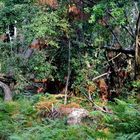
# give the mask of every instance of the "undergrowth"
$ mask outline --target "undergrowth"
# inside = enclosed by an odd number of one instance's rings
[[[95,111],[91,109],[89,110],[90,114],[90,118],[88,122],[83,123],[82,125],[72,126],[67,125],[66,121],[66,117],[58,118],[52,120],[46,117],[38,116],[38,108],[35,107],[42,102],[53,102],[55,107],[59,107],[61,100],[56,102],[54,98],[52,98],[38,95],[31,98],[17,99],[12,102],[6,102],[0,101],[0,139],[3,140],[60,140],[90,140],[98,139],[113,140],[140,140],[140,111],[139,104],[135,100],[131,100],[123,101],[117,99],[115,103],[108,103],[108,107],[112,110],[111,114],[100,112],[102,111]],[[85,106],[89,105],[87,103]]]

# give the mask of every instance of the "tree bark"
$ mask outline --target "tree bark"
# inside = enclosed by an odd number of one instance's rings
[[[28,48],[25,53],[23,57],[26,59],[29,59],[32,55],[34,51],[34,49],[30,48]]]
[[[9,87],[4,83],[0,81],[0,88],[2,88],[4,92],[4,101],[11,101],[12,99],[12,93]]]
[[[136,40],[135,53],[135,77],[136,79],[140,79],[140,13],[139,13],[136,26]]]
[[[68,73],[66,83],[65,89],[65,93],[64,104],[66,105],[67,104],[68,90],[69,81],[71,72],[70,67],[71,51],[71,43],[69,39],[68,48]]]

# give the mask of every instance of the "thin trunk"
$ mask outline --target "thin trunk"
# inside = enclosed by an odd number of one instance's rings
[[[69,81],[71,72],[70,67],[71,51],[71,43],[69,39],[68,50],[68,72],[66,84],[65,89],[65,93],[64,104],[68,104],[67,103],[68,89]]]
[[[140,79],[140,13],[139,13],[136,26],[136,40],[135,53],[135,77],[136,79]]]

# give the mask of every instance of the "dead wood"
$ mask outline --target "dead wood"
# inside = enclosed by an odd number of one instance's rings
[[[113,114],[113,111],[112,110],[107,108],[108,107],[103,106],[105,107],[96,106],[95,105],[93,109],[96,111],[100,111],[104,113]]]
[[[32,55],[34,51],[34,49],[30,48],[28,48],[25,52],[23,57],[26,59],[29,59]]]
[[[104,46],[104,49],[108,50],[106,51],[111,51],[121,53],[123,53],[127,55],[129,54],[134,56],[135,54],[135,50],[132,48],[123,48],[117,49],[110,46]]]
[[[16,81],[13,76],[14,75],[10,75],[6,74],[8,75],[2,74],[0,74],[0,81],[9,85],[12,83],[14,83],[15,85]]]
[[[110,73],[107,72],[105,73],[100,75],[92,79],[92,81],[95,81],[103,77],[108,75]]]
[[[8,86],[4,83],[0,81],[0,88],[2,88],[4,93],[4,101],[11,101],[12,99],[12,93],[9,87],[10,86]]]

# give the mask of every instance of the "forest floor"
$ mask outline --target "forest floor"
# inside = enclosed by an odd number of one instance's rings
[[[112,140],[116,139],[121,140],[140,140],[140,109],[139,107],[140,103],[138,98],[130,97],[125,100],[116,99],[115,102],[111,102],[105,103],[98,99],[95,100],[96,105],[100,106],[102,108],[98,108],[94,106],[85,99],[83,98],[73,97],[67,101],[70,102],[66,105],[63,104],[64,100],[63,97],[58,98],[58,97],[51,95],[46,95],[39,94],[32,96],[21,96],[17,98],[10,102],[6,102],[0,101],[0,140],[8,140],[6,139],[14,140],[73,140],[79,140],[77,139],[84,140],[99,140],[103,139],[108,140]],[[79,124],[72,125],[68,123],[68,119],[72,108],[80,109],[84,109],[89,113],[81,119]]]

